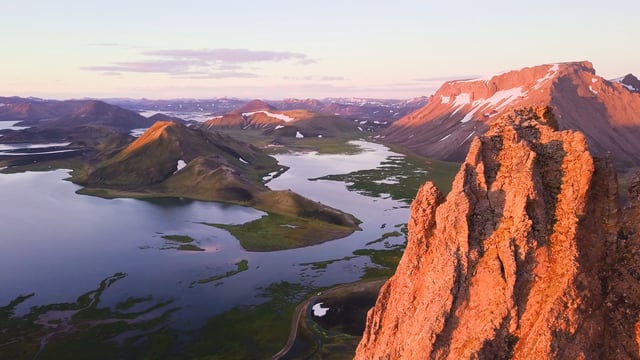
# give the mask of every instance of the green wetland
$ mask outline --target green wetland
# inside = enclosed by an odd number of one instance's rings
[[[432,172],[437,178],[450,173],[449,168],[400,155],[379,144],[358,141],[349,146],[360,148],[347,154],[289,153],[277,155],[278,161],[291,169],[266,184],[274,190],[292,190],[312,199],[353,214],[362,221],[359,230],[344,238],[310,246],[286,249],[295,238],[286,236],[297,226],[288,219],[270,219],[271,223],[255,223],[266,216],[265,212],[241,206],[176,199],[105,199],[75,194],[79,187],[64,180],[68,175],[66,170],[0,174],[0,214],[3,224],[0,254],[0,358],[23,359],[86,359],[190,359],[194,358],[225,359],[267,358],[279,351],[287,341],[294,309],[301,302],[328,288],[365,279],[384,278],[392,274],[404,248],[409,199]],[[297,347],[297,354],[309,353]],[[350,347],[355,338],[348,336]]]

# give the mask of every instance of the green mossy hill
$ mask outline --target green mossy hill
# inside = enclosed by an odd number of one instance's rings
[[[125,189],[132,189],[159,184],[173,176],[179,174],[178,167],[179,160],[188,164],[199,158],[199,169],[206,165],[211,171],[221,167],[237,170],[256,180],[265,174],[279,169],[276,160],[255,147],[218,133],[192,129],[174,122],[157,122],[142,135],[142,136],[111,158],[103,162],[89,174],[85,185],[92,187],[100,187],[104,186]]]
[[[271,212],[290,215],[302,218],[306,218],[318,220],[326,223],[355,229],[358,228],[359,220],[351,215],[309,199],[291,191],[270,191],[259,194],[251,204],[255,208]]]

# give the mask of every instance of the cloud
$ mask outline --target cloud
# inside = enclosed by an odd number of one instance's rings
[[[414,81],[419,82],[427,82],[431,83],[436,82],[442,82],[456,80],[465,80],[472,79],[480,77],[480,75],[452,75],[448,76],[436,76],[432,77],[420,78],[413,79]]]
[[[301,64],[310,64],[316,61],[301,53],[270,51],[260,51],[245,49],[235,49],[220,48],[216,49],[201,49],[197,50],[183,49],[175,49],[146,51],[141,53],[142,59],[131,61],[117,61],[107,65],[82,67],[83,70],[104,72],[133,73],[159,73],[182,78],[205,79],[236,78],[251,78],[258,77],[257,74],[244,70],[245,66],[263,62],[281,62],[286,61]],[[120,46],[114,43],[102,43],[95,46]]]
[[[196,59],[210,62],[229,63],[241,64],[242,63],[263,62],[268,61],[272,62],[287,61],[293,61],[302,64],[311,64],[317,62],[303,53],[270,51],[260,51],[245,49],[216,48],[218,49],[202,49],[198,50],[186,49],[158,50],[143,52],[144,55],[178,59]]]
[[[196,79],[213,79],[236,78],[256,78],[260,77],[259,75],[252,73],[236,71],[220,71],[222,72],[200,73],[187,73],[177,76],[181,78]]]
[[[341,76],[305,76],[301,77],[289,76],[285,76],[281,79],[288,80],[293,80],[314,81],[344,81],[348,80],[348,78]]]

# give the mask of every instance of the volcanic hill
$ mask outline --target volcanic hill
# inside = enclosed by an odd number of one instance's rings
[[[408,245],[395,274],[382,288],[375,307],[369,312],[365,331],[355,359],[639,359],[640,349],[640,178],[636,177],[631,189],[631,202],[622,210],[619,205],[615,170],[610,158],[593,158],[587,147],[587,138],[577,131],[556,131],[557,122],[547,108],[517,110],[492,122],[487,134],[472,139],[466,158],[446,199],[430,181],[421,187],[412,205],[409,222]]]
[[[484,79],[445,82],[431,98],[427,105],[394,123],[381,134],[385,141],[403,146],[419,154],[443,160],[462,161],[474,137],[485,133],[493,122],[513,109],[531,105],[550,106],[561,130],[568,129],[581,131],[585,135],[590,150],[596,155],[601,156],[610,152],[616,165],[620,167],[640,166],[640,93],[632,91],[635,77],[627,76],[616,81],[609,81],[597,75],[591,63],[587,62],[565,63],[542,65],[504,73]]]
[[[351,215],[308,199],[290,191],[272,191],[263,184],[262,176],[287,170],[277,164],[277,160],[256,147],[216,132],[190,128],[174,122],[157,122],[135,141],[121,151],[89,171],[85,178],[76,178],[75,182],[87,187],[81,193],[106,197],[184,197],[198,200],[227,202],[249,206],[271,213],[310,219],[325,223],[326,234],[322,234],[323,228],[316,231],[316,238],[324,241],[345,236],[357,229],[359,221]]]

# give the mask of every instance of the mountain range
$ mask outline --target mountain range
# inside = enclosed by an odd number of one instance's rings
[[[291,98],[280,100],[260,100],[274,109],[285,110],[306,110],[314,112],[340,116],[352,120],[368,121],[382,123],[377,125],[386,125],[425,105],[428,100],[426,96],[403,100],[391,99],[343,98],[309,99],[301,99]],[[251,101],[234,98],[190,99],[157,100],[141,99],[123,99],[111,98],[103,101],[132,110],[137,111],[164,112],[175,116],[179,116],[190,113],[201,113],[211,117],[227,114],[244,106]]]
[[[571,62],[536,66],[507,72],[482,79],[451,81],[445,83],[431,96],[427,105],[395,122],[381,133],[380,137],[387,142],[400,145],[422,155],[439,159],[459,162],[463,160],[473,138],[486,132],[494,121],[513,109],[528,106],[544,106],[549,105],[561,129],[571,129],[580,131],[585,134],[590,149],[596,155],[603,155],[610,152],[617,165],[621,167],[640,166],[640,97],[638,79],[631,75],[612,81],[607,80],[598,75],[590,62]]]
[[[258,129],[263,131],[267,134],[282,137],[295,137],[299,138],[310,137],[331,137],[350,132],[365,131],[355,122],[336,115],[321,113],[303,109],[287,110],[278,110],[273,106],[261,100],[254,100],[226,114],[214,117],[203,123],[202,127],[213,129],[219,128],[252,129]]]

